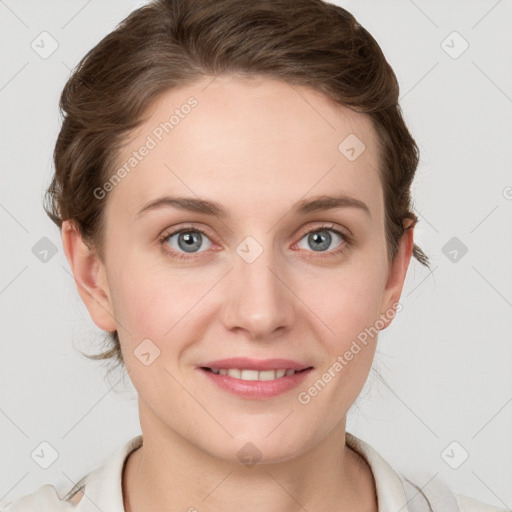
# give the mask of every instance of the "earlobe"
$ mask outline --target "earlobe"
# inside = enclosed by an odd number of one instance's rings
[[[413,250],[413,241],[414,225],[411,220],[409,224],[405,229],[399,243],[399,247],[396,255],[390,266],[389,271],[388,278],[384,292],[381,310],[381,318],[384,323],[384,328],[388,327],[394,317],[393,309],[395,311],[400,298]]]
[[[107,331],[113,331],[117,329],[116,323],[114,318],[111,297],[106,276],[105,266],[95,252],[91,250],[83,240],[75,224],[71,221],[64,221],[61,230],[61,235],[64,251],[72,272],[79,293],[94,323],[101,329]]]

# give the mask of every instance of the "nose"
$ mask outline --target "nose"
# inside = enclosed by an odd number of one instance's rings
[[[234,265],[227,277],[225,284],[225,298],[222,309],[222,319],[227,330],[235,331],[239,330],[247,332],[252,339],[267,340],[273,337],[278,332],[285,331],[293,325],[295,313],[294,295],[283,271],[280,271],[273,258],[270,250],[264,250],[254,261],[250,262],[236,254],[234,260]]]

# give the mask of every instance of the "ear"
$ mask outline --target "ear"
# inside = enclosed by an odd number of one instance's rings
[[[83,240],[73,221],[64,221],[61,230],[61,237],[65,254],[73,274],[78,291],[94,323],[101,329],[105,331],[115,331],[117,327],[113,314],[113,308],[104,264],[96,254],[87,245]]]
[[[390,265],[388,277],[382,300],[381,311],[381,319],[384,324],[382,330],[390,325],[395,315],[389,313],[397,308],[392,306],[398,303],[401,295],[408,267],[412,256],[413,248],[413,239],[414,225],[413,221],[407,219],[404,233],[403,233],[399,242],[399,247],[394,259]]]

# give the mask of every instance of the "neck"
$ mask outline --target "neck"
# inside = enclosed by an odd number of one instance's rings
[[[155,428],[154,424],[143,424],[143,445],[128,456],[123,473],[123,488],[125,512],[142,512],[146,510],[180,510],[192,512],[200,511],[249,512],[293,512],[302,510],[353,512],[377,512],[377,503],[374,479],[370,469],[362,457],[345,444],[345,418],[319,443],[295,457],[275,463],[260,463],[250,466],[216,457],[204,451],[168,428]]]

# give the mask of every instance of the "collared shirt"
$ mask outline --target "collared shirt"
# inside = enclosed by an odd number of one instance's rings
[[[122,475],[124,464],[130,453],[141,446],[143,438],[139,435],[128,441],[107,459],[105,463],[89,473],[67,492],[60,492],[50,484],[43,485],[37,490],[14,501],[0,504],[0,512],[99,512],[124,512],[122,488]],[[422,480],[423,489],[415,482],[394,471],[382,456],[372,446],[347,431],[346,436],[346,444],[365,459],[372,471],[376,486],[378,508],[380,512],[506,512],[505,509],[495,507],[462,495],[452,493],[446,485],[439,480],[431,479]],[[81,492],[85,493],[77,504],[74,504]]]

